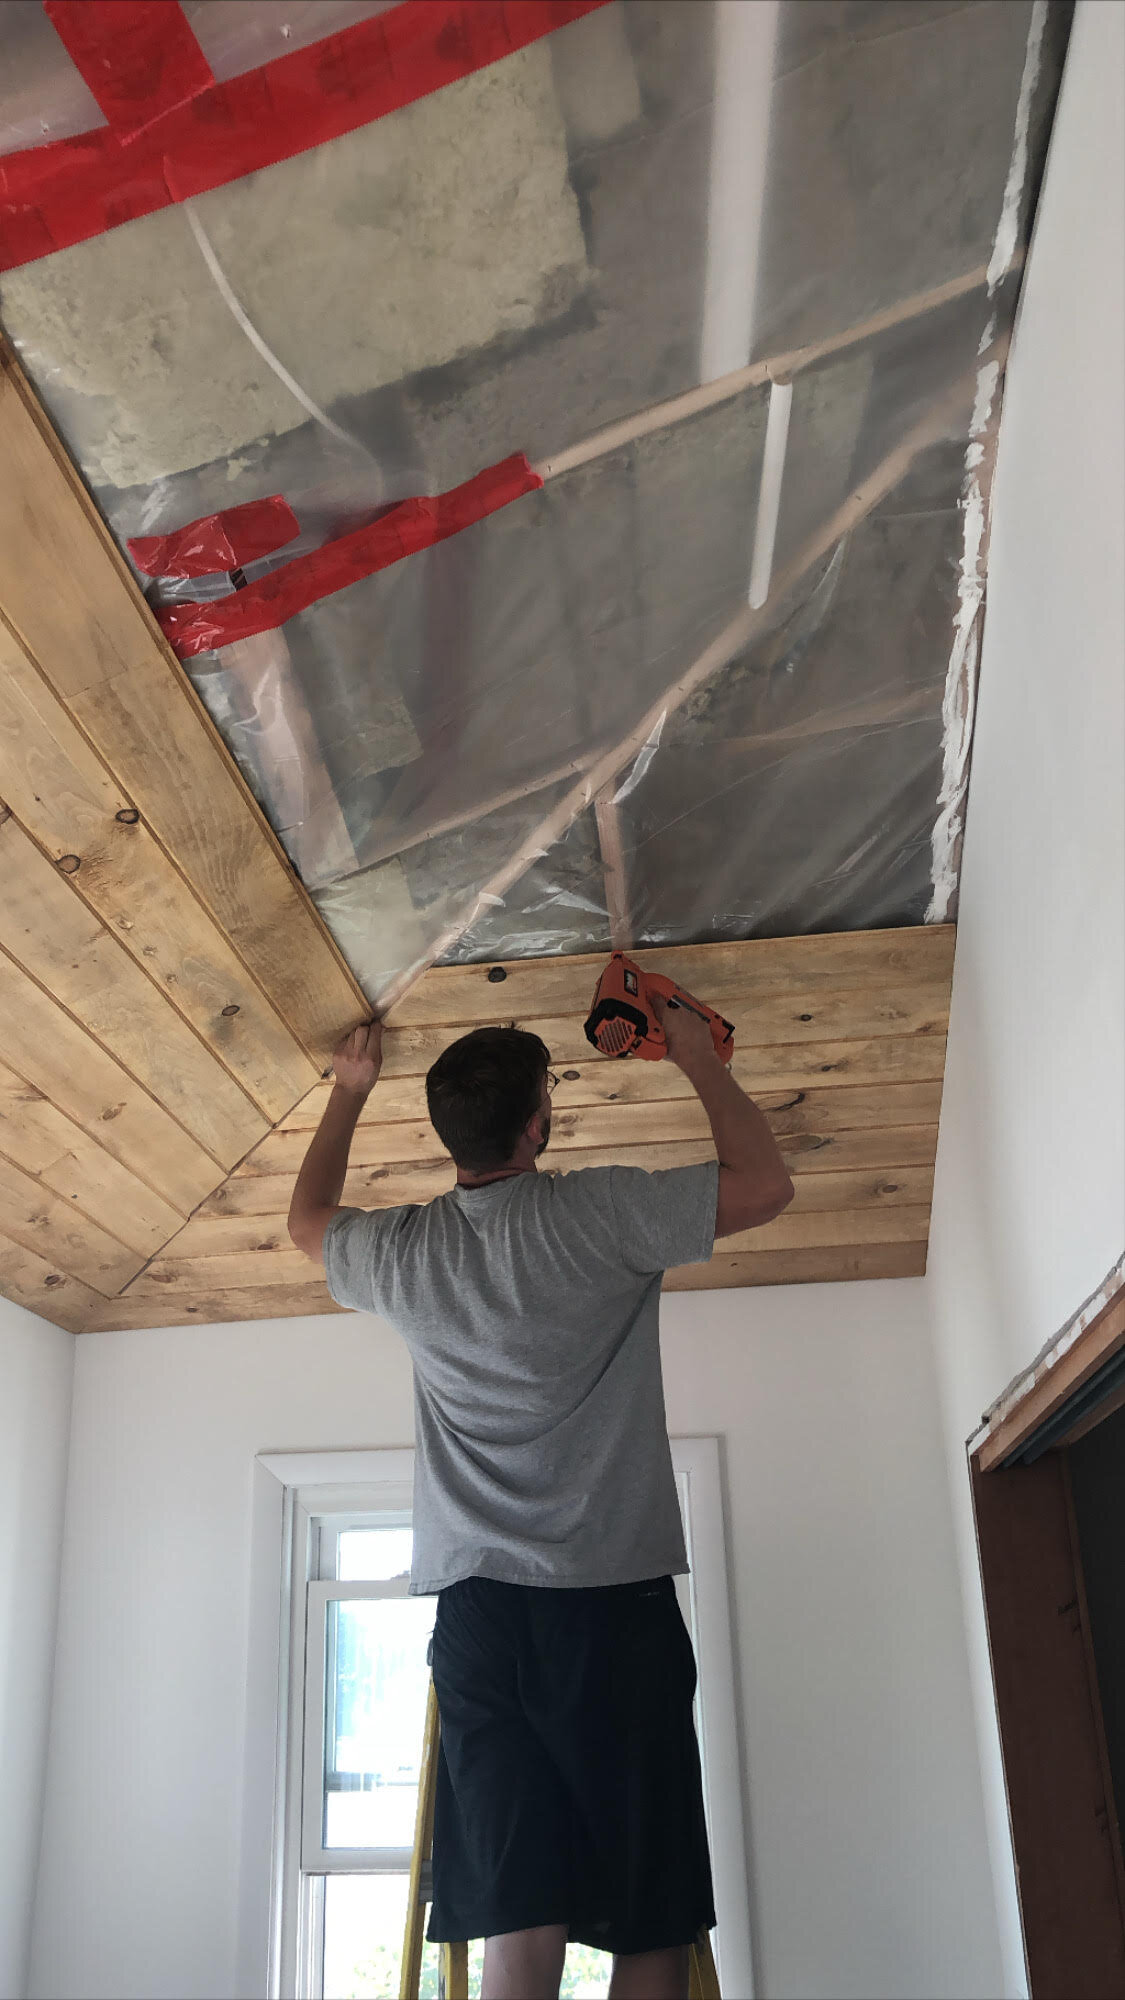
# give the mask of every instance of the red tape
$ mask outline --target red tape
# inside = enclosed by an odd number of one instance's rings
[[[544,482],[521,453],[486,469],[455,489],[437,496],[409,498],[393,507],[380,519],[291,562],[216,602],[180,602],[156,609],[156,616],[181,661],[276,628],[318,601],[472,525],[524,495],[540,488]]]
[[[403,0],[403,4],[224,83],[214,83],[127,136],[109,127],[0,157],[0,270],[14,268],[341,136],[502,58],[605,4],[609,0]],[[75,0],[79,14],[108,5],[110,0]],[[179,6],[170,4],[160,12],[178,17]]]
[[[116,135],[125,140],[215,84],[213,73],[177,0],[44,0],[44,10]]]
[[[167,535],[129,539],[127,546],[136,566],[147,575],[177,579],[190,578],[235,570],[275,552],[300,533],[298,520],[283,496],[274,495],[198,519]]]

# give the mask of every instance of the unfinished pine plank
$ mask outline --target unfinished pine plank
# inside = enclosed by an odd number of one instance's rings
[[[128,1287],[124,1295],[129,1300],[158,1296],[165,1292],[234,1293],[244,1289],[307,1284],[320,1267],[290,1243],[284,1248],[227,1255],[182,1258],[164,1255],[154,1260]]]
[[[801,1175],[795,1178],[796,1194],[788,1214],[865,1209],[928,1204],[932,1196],[933,1168],[924,1165],[896,1169],[858,1170]],[[291,1188],[288,1182],[282,1184],[282,1200],[273,1214],[249,1213],[214,1206],[215,1197],[186,1224],[176,1237],[164,1247],[166,1257],[178,1259],[290,1248],[286,1219]],[[345,1187],[345,1201],[365,1208],[390,1205],[378,1198],[378,1184],[365,1200]],[[608,1157],[601,1164],[628,1164]],[[565,1165],[559,1171],[574,1171]]]
[[[167,646],[133,578],[9,350],[0,340],[0,460],[6,469],[0,500],[0,604],[21,642],[202,899],[297,1038],[319,1064],[366,1007],[361,993],[179,664]]]
[[[743,1055],[763,1046],[922,1036],[944,1039],[948,1023],[949,983],[938,979],[916,984],[887,982],[828,990],[810,980],[808,987],[785,994],[763,992],[732,997],[706,990],[701,996],[727,1012],[735,1024],[737,1052]],[[547,1016],[515,1011],[504,1000],[505,987],[491,988],[495,1007],[490,1022],[452,1022],[446,1025],[398,1029],[392,1017],[384,1041],[386,1076],[423,1075],[444,1048],[477,1025],[513,1025],[536,1034],[545,1042],[555,1067],[591,1060],[592,1051],[582,1029],[592,993],[580,988],[573,998],[580,1003],[580,1012]],[[636,1058],[619,1066],[632,1067]]]
[[[224,1166],[232,1166],[270,1127],[267,1119],[111,933],[78,897],[66,876],[55,869],[14,818],[0,826],[0,946],[58,1000],[158,1099],[186,1130]]]
[[[955,934],[951,925],[911,928],[639,950],[632,955],[641,966],[664,972],[713,1005],[738,1004],[749,1022],[764,1000],[858,988],[876,992],[926,986],[949,989]],[[389,1010],[388,1023],[396,1028],[486,1024],[500,1019],[547,1017],[586,1012],[605,958],[599,954],[496,962],[507,974],[503,983],[489,982],[490,963],[432,968]]]
[[[107,538],[90,529],[92,509],[44,440],[6,349],[0,349],[0,456],[6,471],[0,486],[0,605],[37,658],[50,657],[60,686],[70,695],[143,659],[152,642],[141,615],[139,594],[125,590]]]
[[[927,1242],[930,1212],[928,1202],[917,1206],[884,1204],[863,1209],[798,1212],[791,1208],[768,1224],[722,1239],[726,1254],[812,1248],[852,1247],[868,1243]]]
[[[842,1170],[875,1171],[882,1175],[895,1173],[901,1168],[925,1167],[932,1170],[937,1136],[936,1126],[903,1126],[886,1129],[861,1129],[828,1135],[814,1147],[804,1145],[806,1134],[782,1140],[782,1150],[797,1185]],[[453,1163],[437,1160],[427,1165],[391,1167],[352,1167],[344,1184],[343,1202],[360,1207],[382,1207],[428,1201],[454,1184]],[[287,1214],[296,1175],[252,1171],[253,1154],[245,1166],[227,1179],[200,1205],[200,1217],[232,1215],[260,1218],[259,1226],[268,1227]],[[575,1149],[556,1159],[549,1155],[551,1171],[615,1164],[637,1164],[649,1170],[699,1163],[715,1156],[710,1140],[645,1146],[631,1159],[629,1148]]]
[[[775,1133],[819,1135],[878,1125],[933,1125],[938,1121],[941,1083],[933,1081],[881,1087],[842,1086],[821,1090],[762,1093],[758,1100]],[[711,1128],[700,1100],[693,1096],[654,1102],[600,1103],[556,1111],[552,1120],[551,1145],[554,1152],[570,1148],[631,1147],[708,1137]],[[443,1151],[428,1120],[363,1124],[357,1128],[351,1151],[352,1165],[365,1166],[435,1160]],[[308,1143],[308,1132],[279,1130],[268,1134],[245,1164],[249,1171],[297,1174]]]
[[[769,1090],[941,1080],[944,1071],[945,1037],[922,1033],[912,1036],[853,1042],[790,1044],[736,1051],[732,1066],[733,1075],[753,1095]],[[555,1111],[592,1104],[651,1102],[689,1098],[696,1094],[683,1072],[670,1062],[615,1061],[595,1056],[556,1071],[560,1080],[551,1100]],[[424,1075],[383,1074],[363,1109],[361,1125],[422,1120],[427,1116]],[[277,1130],[312,1132],[322,1118],[332,1087],[329,1081],[316,1084],[277,1125]]]
[[[72,856],[80,865],[69,874],[72,887],[160,986],[270,1118],[277,1119],[315,1081],[319,1071],[249,974],[227,939],[137,813],[132,800],[115,781],[5,624],[0,620],[0,797],[53,861]]]
[[[803,1283],[841,1282],[922,1276],[926,1266],[926,1246],[922,1243],[894,1243],[825,1250],[772,1251],[755,1254],[716,1255],[706,1264],[676,1268],[665,1275],[664,1290],[671,1292]],[[97,1302],[76,1316],[75,1331],[107,1331],[251,1321],[343,1312],[330,1297],[326,1285],[313,1283],[200,1294],[195,1289]]]
[[[183,1226],[184,1216],[108,1152],[34,1087],[0,1062],[0,1152],[133,1249],[149,1257]]]
[[[925,1241],[895,1243],[726,1254],[718,1250],[709,1263],[679,1267],[666,1273],[662,1289],[671,1292],[772,1285],[870,1280],[924,1276],[926,1267],[926,1245]]]
[[[76,1333],[93,1322],[108,1303],[103,1296],[36,1252],[0,1233],[0,1294],[65,1330]]]
[[[132,1293],[115,1300],[100,1300],[84,1313],[74,1331],[112,1331],[257,1321],[308,1315],[336,1314],[345,1311],[332,1300],[324,1282],[311,1282],[241,1289],[236,1292],[202,1292],[193,1286],[184,1291],[167,1291],[134,1299]],[[315,1268],[306,1263],[307,1272]]]
[[[206,731],[189,687],[179,688],[172,675],[181,671],[156,659],[74,697],[70,706],[141,812],[316,1063],[323,1067],[342,1035],[371,1012],[369,1006],[284,857],[267,841],[265,824],[253,817],[235,768],[223,746]]]
[[[0,1229],[7,1238],[31,1250],[58,1269],[105,1293],[116,1293],[140,1271],[146,1259],[85,1216],[75,1205],[55,1194],[0,1153]]]
[[[808,1217],[782,1218],[764,1228],[725,1240],[734,1248],[725,1254],[763,1256],[771,1252],[820,1253],[826,1264],[840,1249],[849,1254],[862,1246],[880,1250],[906,1245],[925,1253],[929,1211],[926,1207]],[[227,1254],[159,1258],[123,1294],[128,1304],[169,1294],[187,1297],[196,1289],[236,1302],[238,1292],[261,1291],[304,1285],[315,1265],[298,1250],[270,1247]]]
[[[214,1160],[114,1058],[14,962],[0,950],[0,1043],[8,1066],[78,1124],[87,1135],[184,1215],[217,1186],[224,1175]]]

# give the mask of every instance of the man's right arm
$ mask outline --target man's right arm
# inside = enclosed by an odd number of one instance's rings
[[[670,1059],[679,1066],[697,1093],[709,1119],[720,1166],[715,1237],[730,1235],[771,1221],[787,1207],[795,1195],[792,1182],[765,1116],[738,1084],[715,1050],[709,1026],[702,1018],[672,1004],[657,1003]]]

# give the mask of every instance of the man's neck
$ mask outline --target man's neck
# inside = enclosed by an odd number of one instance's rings
[[[538,1171],[536,1160],[527,1163],[513,1164],[488,1174],[476,1175],[458,1167],[457,1174],[457,1186],[478,1187],[529,1172],[534,1173]]]

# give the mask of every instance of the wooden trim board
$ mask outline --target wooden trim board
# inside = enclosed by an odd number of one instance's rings
[[[1052,1369],[1035,1381],[1025,1396],[998,1422],[986,1432],[975,1453],[983,1474],[996,1468],[1066,1402],[1071,1395],[1117,1352],[1125,1347],[1125,1287],[1114,1295]]]

